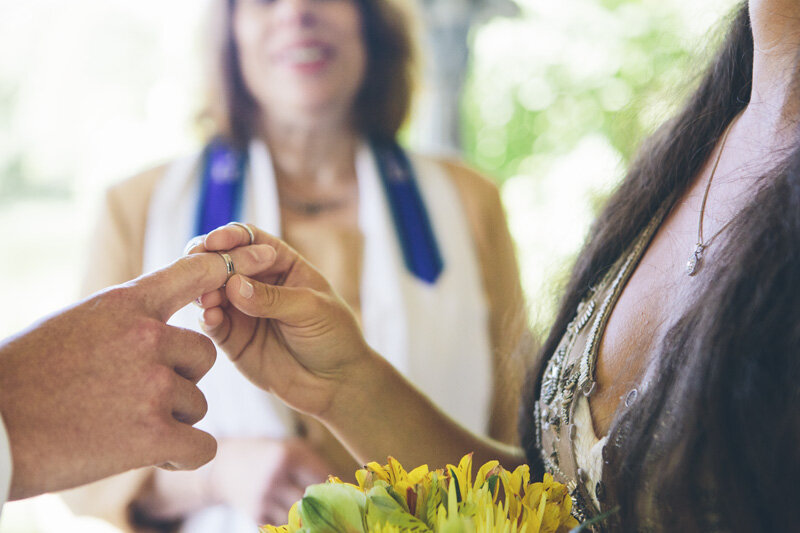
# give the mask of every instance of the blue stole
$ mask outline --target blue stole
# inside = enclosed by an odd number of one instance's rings
[[[248,158],[247,151],[237,150],[219,139],[215,139],[205,148],[202,158],[202,176],[201,191],[197,209],[194,235],[204,235],[219,227],[241,218],[243,188]]]
[[[434,284],[444,269],[443,259],[423,200],[419,191],[413,168],[404,150],[395,141],[383,142],[372,140],[370,144],[376,159],[383,189],[389,204],[396,232],[406,267],[414,276],[429,284]],[[248,161],[247,151],[236,149],[220,139],[215,139],[206,148],[203,155],[202,183],[195,228],[195,235],[203,235],[218,227],[240,219],[243,187]]]

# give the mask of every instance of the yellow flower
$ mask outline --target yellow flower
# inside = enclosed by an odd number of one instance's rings
[[[280,526],[264,525],[259,528],[260,533],[289,533],[290,531],[288,525]]]
[[[444,469],[431,471],[425,464],[408,472],[391,456],[385,466],[373,462],[356,472],[357,485],[346,484],[336,477],[330,477],[327,484],[309,487],[303,499],[290,509],[288,525],[279,527],[263,526],[261,533],[318,533],[324,531],[361,531],[373,533],[565,533],[579,524],[571,515],[572,501],[565,486],[558,483],[548,474],[541,482],[531,484],[529,467],[523,465],[510,472],[501,467],[497,461],[491,461],[481,466],[473,478],[472,454],[467,454],[456,465],[447,465]]]

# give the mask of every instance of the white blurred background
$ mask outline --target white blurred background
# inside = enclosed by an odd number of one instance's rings
[[[674,109],[688,86],[679,84],[698,69],[715,38],[711,32],[734,4],[733,0],[686,1],[682,0],[610,0],[516,1],[517,12],[483,8],[496,0],[424,0],[427,10],[449,3],[450,13],[470,12],[469,67],[461,100],[436,76],[457,50],[445,48],[432,27],[428,38],[429,76],[417,115],[406,136],[413,147],[427,151],[458,143],[465,158],[501,184],[520,259],[534,327],[544,329],[550,317],[557,288],[582,241],[599,204],[618,181],[638,142]],[[0,339],[14,333],[75,299],[84,264],[82,255],[101,193],[110,183],[199,147],[193,124],[200,97],[200,26],[208,0],[0,0],[0,245]],[[75,519],[55,495],[7,505],[0,520],[0,532],[98,532],[110,529],[90,519]],[[434,103],[443,93],[462,117],[455,140],[449,137]]]

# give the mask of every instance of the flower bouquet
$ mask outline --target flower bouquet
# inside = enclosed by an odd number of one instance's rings
[[[485,533],[566,533],[579,524],[571,515],[572,501],[565,486],[555,481],[546,473],[542,482],[530,483],[529,469],[525,464],[510,472],[501,467],[497,460],[484,464],[472,479],[472,454],[461,458],[458,466],[448,465],[445,469],[430,471],[426,464],[408,472],[391,456],[385,466],[372,462],[356,473],[357,486],[332,477],[325,483],[308,487],[304,497],[290,509],[287,526],[262,526],[261,533],[390,533],[411,532],[460,533],[464,532]]]

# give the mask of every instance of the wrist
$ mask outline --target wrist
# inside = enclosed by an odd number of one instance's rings
[[[329,428],[346,427],[363,419],[367,423],[371,418],[370,411],[372,407],[382,404],[385,393],[392,390],[392,382],[397,374],[395,369],[381,356],[367,346],[363,357],[359,358],[358,364],[352,365],[343,376],[342,380],[337,385],[328,410],[316,417]]]

